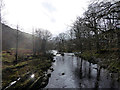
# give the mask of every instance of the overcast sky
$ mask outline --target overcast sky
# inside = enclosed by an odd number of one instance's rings
[[[41,28],[49,30],[52,34],[57,35],[58,33],[66,31],[71,23],[73,23],[77,16],[81,16],[85,10],[86,10],[89,3],[88,0],[4,0],[5,8],[4,6],[3,13],[4,19],[7,23],[8,24],[13,26],[14,27],[18,24],[20,28],[22,31],[30,33],[32,32],[32,28]]]

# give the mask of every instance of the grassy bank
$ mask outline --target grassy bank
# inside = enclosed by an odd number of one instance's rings
[[[120,76],[120,60],[118,58],[118,52],[116,51],[112,51],[102,50],[98,53],[94,50],[90,50],[92,51],[85,51],[82,53],[77,55],[86,60],[87,60],[92,63],[97,64],[104,68],[108,69],[111,73],[118,73]],[[120,80],[120,78],[119,78],[116,80]]]
[[[23,88],[23,87],[25,88],[32,85],[37,79],[41,77],[42,78],[43,78],[45,74],[44,72],[48,70],[51,67],[52,63],[52,57],[54,57],[50,54],[35,56],[30,55],[29,57],[28,55],[26,59],[26,56],[24,60],[24,57],[19,57],[18,62],[17,60],[17,64],[14,63],[15,58],[14,54],[9,53],[5,52],[4,52],[2,56],[2,64],[3,62],[2,69],[2,87],[4,88],[10,85],[11,82],[18,80],[19,77],[20,79],[16,84],[11,86],[13,88]],[[34,75],[34,77],[31,77],[31,75]]]

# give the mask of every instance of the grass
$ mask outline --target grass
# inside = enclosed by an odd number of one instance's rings
[[[14,54],[9,54],[11,53],[4,52],[2,56],[2,64],[3,62],[2,66],[3,64],[2,69],[2,86],[4,87],[8,86],[11,82],[15,80],[19,77],[25,77],[27,72],[30,72],[35,74],[35,79],[40,76],[44,74],[42,73],[48,70],[47,69],[51,66],[52,61],[49,57],[43,56],[33,57],[31,56],[27,57],[27,60],[24,60],[24,56],[22,60],[20,58],[22,57],[17,58],[19,59],[19,62],[16,64],[13,63],[15,59],[15,58]],[[20,87],[25,86],[28,82],[29,84],[29,80],[27,79],[25,80],[23,80],[22,84],[20,83],[15,86],[16,87]]]

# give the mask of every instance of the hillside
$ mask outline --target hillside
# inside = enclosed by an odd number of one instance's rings
[[[7,50],[11,48],[15,48],[16,46],[16,37],[17,33],[16,30],[4,24],[2,24],[2,48],[3,50]],[[18,46],[19,48],[32,49],[32,35],[29,34],[24,32],[19,31],[18,34]]]

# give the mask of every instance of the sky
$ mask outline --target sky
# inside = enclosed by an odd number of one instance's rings
[[[77,16],[82,16],[82,15],[87,8],[89,4],[89,0],[4,0],[5,8],[4,6],[3,13],[3,20],[9,25],[14,28],[16,28],[17,24],[19,25],[19,29],[22,31],[29,33],[32,33],[32,29],[39,28],[45,29],[50,31],[53,35],[57,35],[62,32],[64,32],[69,29],[71,25],[75,20]]]

